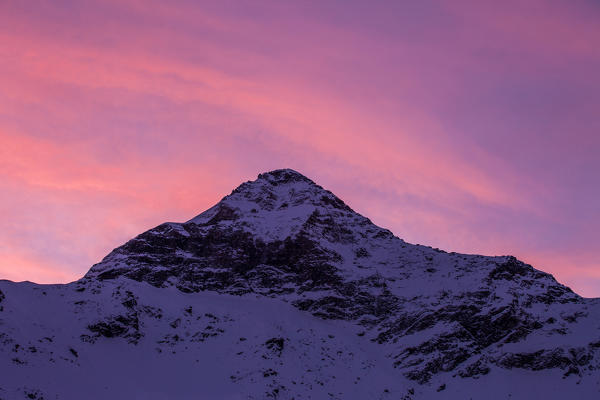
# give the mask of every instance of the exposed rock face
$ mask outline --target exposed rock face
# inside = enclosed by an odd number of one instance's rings
[[[148,284],[156,288],[175,288],[185,296],[199,296],[208,293],[283,302],[319,320],[341,321],[356,329],[355,338],[381,348],[393,373],[418,385],[435,384],[436,392],[447,393],[453,389],[439,379],[469,379],[486,377],[494,371],[555,371],[566,377],[586,378],[600,367],[599,301],[582,298],[547,274],[510,256],[491,257],[450,253],[428,247],[409,244],[355,212],[339,198],[293,170],[278,170],[259,175],[257,180],[244,183],[210,209],[185,223],[165,223],[140,235],[110,253],[81,279],[70,286],[78,295],[93,296],[77,305],[91,310],[103,301],[93,300],[110,290],[110,307],[92,318],[79,335],[80,341],[93,346],[103,340],[123,340],[133,346],[153,340],[160,350],[195,345],[225,336],[234,319],[196,315],[196,305],[167,320],[161,303],[141,304],[135,288]],[[277,360],[288,351],[295,352],[303,342],[275,332],[259,340],[252,351],[266,360]],[[275,363],[259,370],[263,377],[270,379],[268,394],[274,398],[292,398],[295,392],[285,385]],[[345,348],[333,353],[323,344],[319,358],[343,363]],[[402,398],[419,398],[415,389],[407,388]],[[242,374],[234,373],[231,382],[242,382]],[[0,291],[0,312],[6,302]],[[14,340],[5,332],[5,341],[12,344]],[[246,337],[240,337],[236,343],[246,344]],[[327,336],[320,343],[338,340]],[[149,333],[149,326],[162,327]]]

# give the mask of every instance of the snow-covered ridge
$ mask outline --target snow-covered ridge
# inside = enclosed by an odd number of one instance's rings
[[[225,224],[229,221],[234,221],[255,235],[265,240],[283,239],[296,233],[297,229],[315,212],[340,214],[355,214],[344,202],[332,193],[324,189],[309,179],[295,171],[288,169],[282,169],[259,175],[257,180],[242,184],[215,206],[187,222],[202,225],[217,221]]]
[[[203,342],[193,338],[211,338],[216,329],[249,330],[248,321],[241,315],[232,316],[229,327],[201,327],[183,310],[172,325],[153,322],[170,302],[161,293],[185,300],[233,304],[250,300],[257,307],[278,307],[279,316],[266,316],[255,310],[257,318],[287,327],[281,330],[266,328],[271,339],[265,338],[283,359],[277,358],[279,369],[271,365],[263,378],[268,378],[269,384],[237,378],[245,374],[237,370],[228,384],[241,385],[245,398],[308,398],[323,398],[315,387],[338,387],[329,398],[428,398],[453,393],[462,398],[477,392],[473,381],[485,381],[492,385],[499,399],[511,394],[524,395],[531,389],[498,383],[508,377],[517,383],[522,375],[548,389],[548,397],[575,391],[588,394],[598,390],[600,359],[600,306],[597,300],[583,299],[548,275],[510,256],[491,257],[450,253],[428,247],[409,244],[352,210],[342,200],[296,171],[285,169],[262,174],[254,181],[244,183],[213,207],[184,223],[165,223],[143,233],[110,253],[79,281],[69,285],[23,287],[0,283],[0,306],[10,310],[7,320],[0,311],[0,337],[9,347],[19,343],[18,353],[35,339],[15,328],[21,324],[16,298],[23,296],[23,302],[33,301],[42,289],[57,313],[65,318],[76,315],[81,323],[56,336],[66,335],[91,354],[97,346],[122,346],[126,350],[155,345],[162,355],[166,347],[202,351]],[[342,389],[349,378],[331,378],[336,369],[352,374],[376,374],[376,392],[362,393]],[[321,353],[305,356],[306,369],[322,371],[323,360],[329,360],[329,372],[306,377],[290,366],[302,341],[322,348]],[[331,323],[340,328],[334,336],[346,350],[327,344]],[[312,331],[310,340],[292,333],[295,327]],[[18,380],[25,364],[8,362]],[[303,380],[283,379],[283,370],[304,376]],[[355,365],[342,355],[350,348],[354,350]],[[220,342],[225,352],[233,345],[230,338]],[[376,348],[377,361],[368,359]],[[189,334],[180,330],[184,320]],[[228,360],[235,369],[237,357]],[[49,351],[56,346],[45,344]]]

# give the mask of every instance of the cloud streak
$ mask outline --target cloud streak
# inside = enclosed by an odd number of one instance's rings
[[[591,185],[600,166],[596,156],[600,84],[595,72],[600,65],[598,8],[585,1],[569,7],[557,2],[504,4],[477,2],[366,5],[358,2],[286,4],[256,1],[251,5],[219,3],[64,2],[36,4],[3,3],[0,12],[8,17],[0,29],[0,57],[11,62],[0,64],[0,185],[4,194],[0,210],[4,224],[0,262],[2,276],[44,282],[75,279],[110,250],[136,233],[167,220],[185,220],[215,203],[236,185],[262,171],[283,167],[298,169],[335,192],[360,211],[407,240],[452,250],[493,254],[514,253],[588,295],[600,295],[599,264],[593,250],[599,231],[598,185]]]

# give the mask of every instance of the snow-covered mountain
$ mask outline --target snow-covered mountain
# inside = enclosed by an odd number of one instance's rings
[[[572,396],[583,399],[600,398],[600,300],[582,298],[547,274],[510,256],[492,257],[451,253],[428,247],[409,244],[350,209],[342,200],[299,173],[288,169],[261,174],[256,181],[244,183],[213,207],[185,223],[165,223],[134,238],[105,257],[80,280],[63,286],[0,281],[0,399],[265,399],[562,399]]]

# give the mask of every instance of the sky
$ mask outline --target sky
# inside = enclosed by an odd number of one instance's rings
[[[255,179],[258,173],[280,168],[293,168],[340,196],[351,207],[407,241],[452,251],[493,255],[511,254],[554,276],[586,297],[600,297],[600,26],[600,4],[596,1],[333,1],[172,1],[138,0],[70,1],[2,0],[0,10],[0,279],[49,283],[75,281],[113,249],[138,234],[165,221],[185,221],[213,205],[243,181]]]

